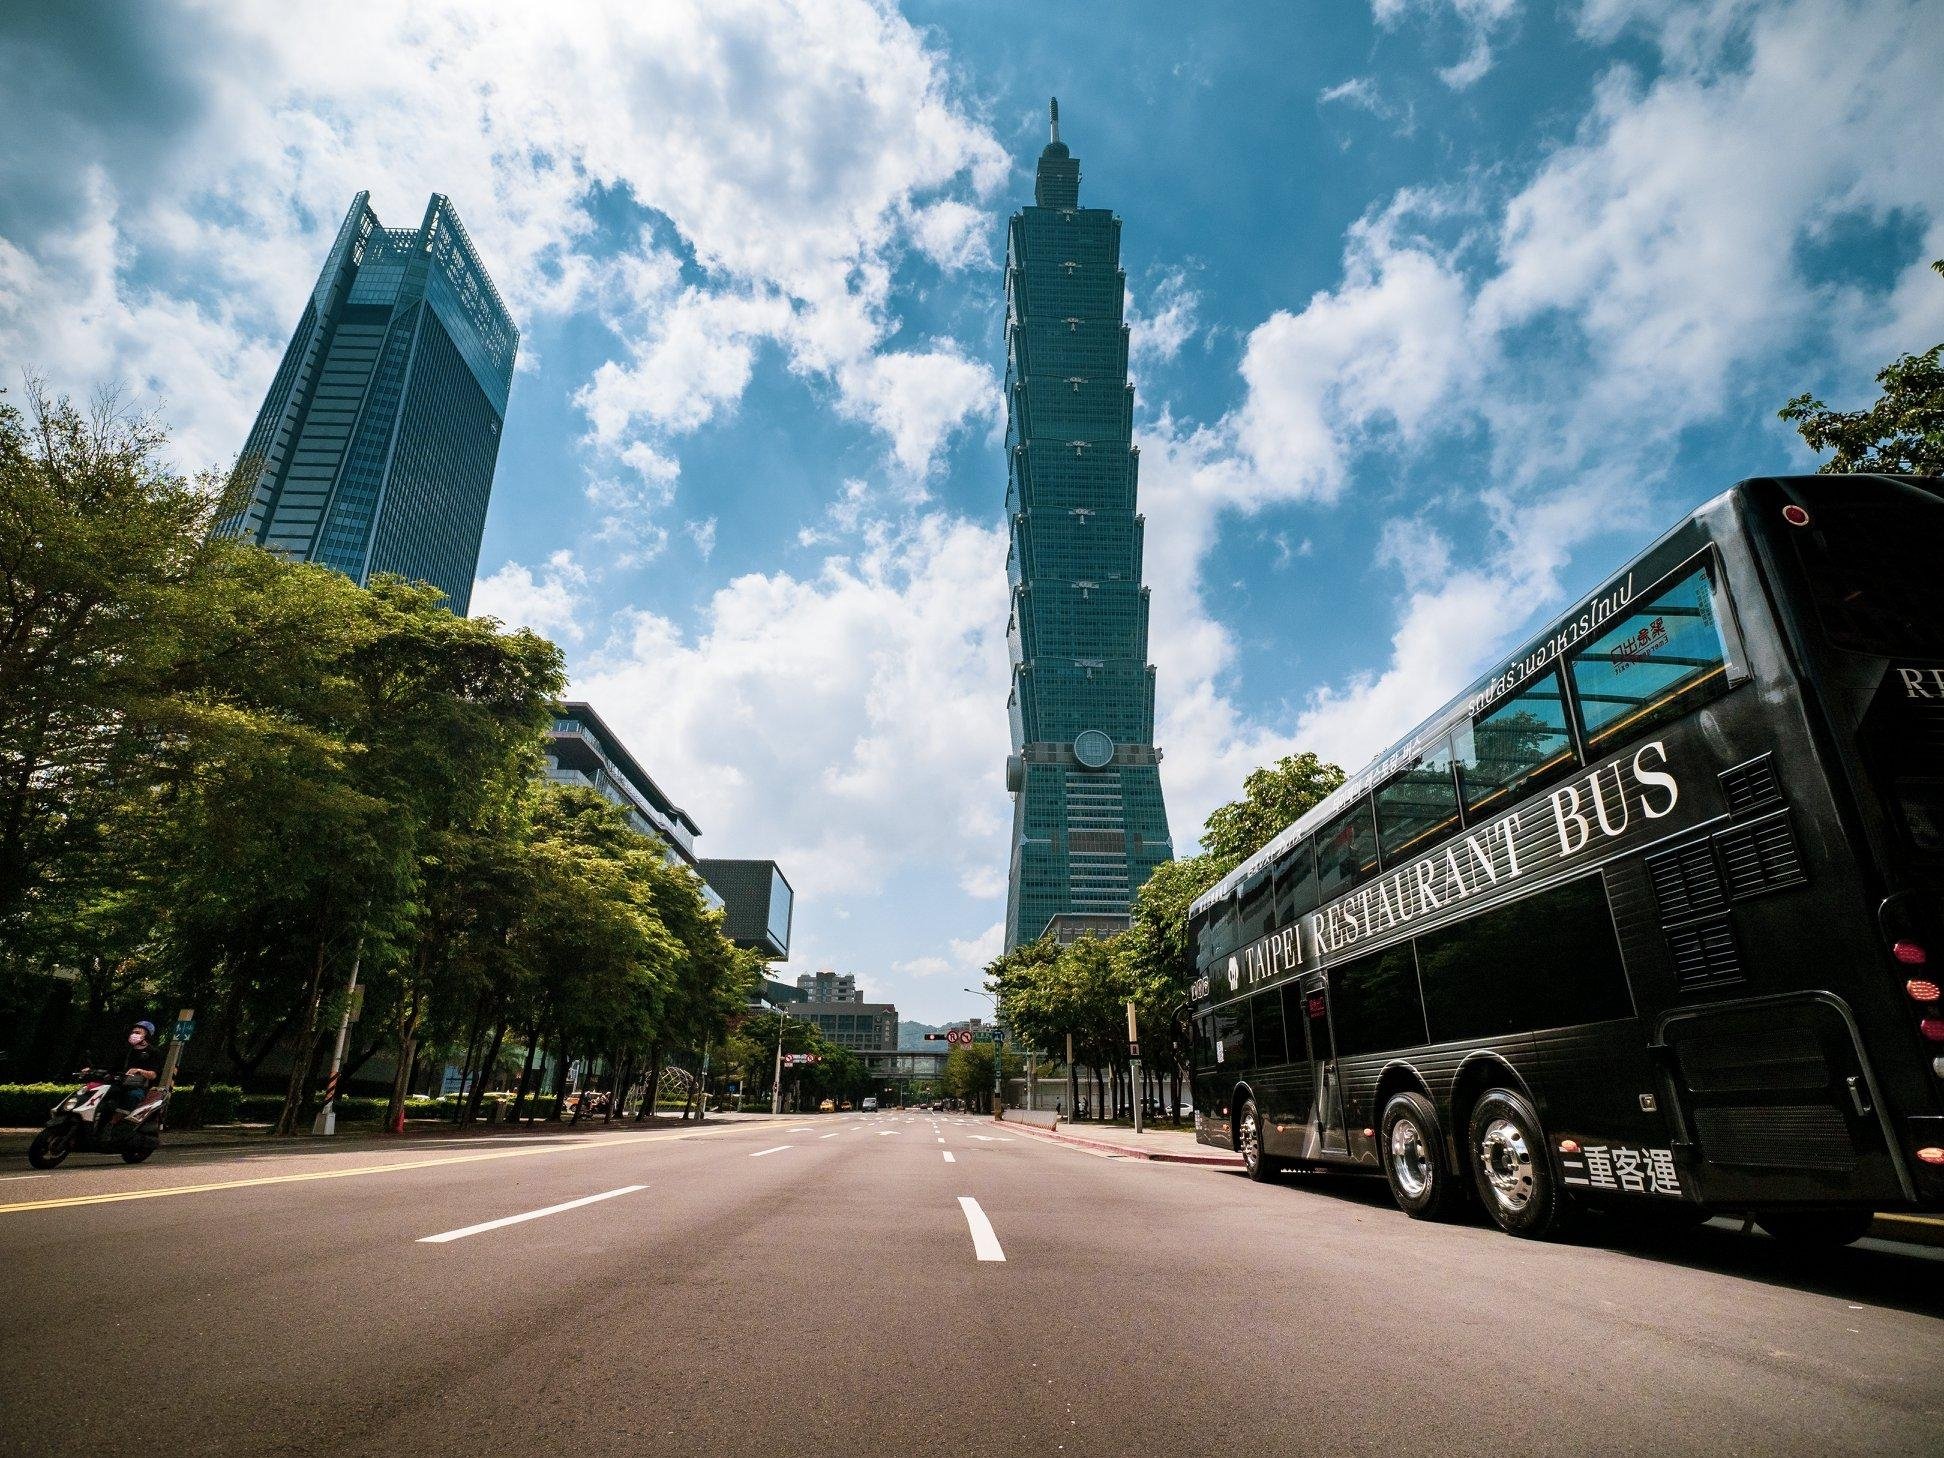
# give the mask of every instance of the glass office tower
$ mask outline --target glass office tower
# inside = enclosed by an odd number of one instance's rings
[[[1010,220],[1007,263],[1008,477],[1012,753],[1006,771],[1014,808],[1006,935],[1008,950],[1050,931],[1064,941],[1090,930],[1108,934],[1126,926],[1132,897],[1155,867],[1173,856],[1153,740],[1154,671],[1147,661],[1148,595],[1141,583],[1143,522],[1136,512],[1136,470],[1118,219],[1110,210],[1079,207],[1080,164],[1059,139],[1057,101],[1052,106],[1052,139],[1038,161],[1034,203]]]
[[[437,586],[457,613],[467,613],[519,336],[447,197],[434,193],[418,229],[384,229],[361,191],[353,201],[244,448],[254,485],[247,504],[215,528],[291,557],[329,565],[363,584],[375,573],[394,573]]]

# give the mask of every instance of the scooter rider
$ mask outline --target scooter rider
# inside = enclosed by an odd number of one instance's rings
[[[126,1112],[131,1112],[141,1104],[147,1089],[158,1080],[160,1062],[155,1025],[147,1020],[139,1020],[133,1026],[127,1038],[127,1049],[121,1060],[122,1095]]]

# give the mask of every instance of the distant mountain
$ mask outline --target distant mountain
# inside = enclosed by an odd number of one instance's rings
[[[931,1025],[916,1021],[901,1020],[898,1025],[898,1041],[897,1046],[899,1051],[925,1051],[929,1048],[935,1050],[941,1045],[924,1042],[924,1033],[944,1031],[944,1025]]]

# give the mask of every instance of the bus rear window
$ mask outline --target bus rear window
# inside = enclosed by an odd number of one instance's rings
[[[1917,487],[1886,484],[1887,494],[1877,499],[1817,500],[1810,507],[1810,525],[1789,531],[1825,636],[1837,647],[1887,655],[1944,656],[1944,574],[1937,565],[1944,560],[1944,501]]]
[[[1572,655],[1571,673],[1590,750],[1689,709],[1697,696],[1718,691],[1726,683],[1726,655],[1716,618],[1710,573],[1701,566],[1642,602],[1633,603],[1605,632]]]

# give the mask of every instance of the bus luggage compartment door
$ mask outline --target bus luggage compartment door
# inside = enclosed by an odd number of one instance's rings
[[[1661,1021],[1659,1042],[1665,1050],[1702,1198],[1708,1204],[1890,1201],[1909,1196],[1887,1142],[1879,1100],[1846,1008],[1828,995],[1789,995],[1668,1013]]]

